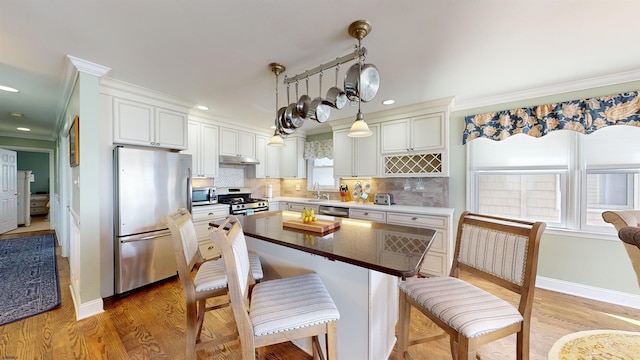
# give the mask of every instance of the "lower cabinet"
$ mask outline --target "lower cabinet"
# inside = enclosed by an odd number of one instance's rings
[[[200,252],[205,259],[213,259],[221,256],[221,251],[219,247],[210,240],[209,234],[212,229],[209,223],[213,220],[225,218],[229,213],[229,205],[223,204],[216,205],[194,206],[192,210],[192,217],[196,231],[196,235],[198,239]]]
[[[435,230],[436,234],[431,247],[426,256],[419,274],[426,276],[447,276],[452,262],[454,247],[453,239],[450,227],[451,223],[451,217],[403,213],[387,212],[387,224],[393,224],[402,225],[425,228],[429,228]]]
[[[293,211],[298,212],[302,212],[305,208],[308,210],[314,210],[315,213],[318,213],[319,206],[317,205],[302,203],[294,203],[288,202],[290,203],[281,203],[280,209],[283,210]]]
[[[431,247],[426,256],[419,273],[424,276],[448,276],[452,262],[454,247],[454,240],[451,227],[453,219],[452,214],[448,215],[429,215],[404,212],[387,211],[376,209],[375,210],[361,207],[350,207],[349,210],[349,218],[373,221],[374,222],[433,229],[436,233]],[[317,214],[319,205],[306,202],[280,201],[279,210],[284,210],[302,212],[304,208],[309,209],[313,209]],[[349,207],[348,203],[341,203],[340,206]]]

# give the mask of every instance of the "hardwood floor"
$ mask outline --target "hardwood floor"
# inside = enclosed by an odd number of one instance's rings
[[[185,343],[185,310],[182,290],[177,279],[172,279],[132,293],[123,298],[105,299],[105,312],[76,322],[74,307],[69,288],[69,264],[67,259],[60,256],[58,247],[58,262],[62,300],[62,306],[54,310],[0,327],[0,359],[183,359]],[[602,303],[544,290],[536,289],[532,323],[531,359],[547,359],[547,353],[554,342],[563,335],[577,331],[593,329],[615,329],[633,331],[640,331],[640,310]],[[231,333],[235,326],[230,308],[223,308],[206,319],[203,336],[219,336]],[[414,359],[450,359],[448,339],[442,339],[430,343],[413,346],[409,350]],[[483,359],[515,359],[515,335],[481,347],[480,354]],[[260,353],[259,359],[266,360],[312,359],[290,343],[268,347]],[[240,359],[238,341],[214,349],[198,352],[198,359]],[[437,331],[424,317],[413,314],[412,323],[412,337]],[[0,240],[17,235],[1,235]],[[394,351],[390,359],[398,360]]]

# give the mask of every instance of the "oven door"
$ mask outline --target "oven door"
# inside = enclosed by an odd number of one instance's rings
[[[230,213],[233,215],[243,216],[246,215],[252,215],[252,214],[261,212],[268,211],[268,208],[257,208],[253,209],[242,209],[234,210]]]

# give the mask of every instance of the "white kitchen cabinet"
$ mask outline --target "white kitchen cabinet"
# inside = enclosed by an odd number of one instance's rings
[[[451,216],[441,216],[391,212],[387,212],[387,223],[390,224],[404,225],[423,228],[428,228],[436,231],[432,246],[426,255],[420,273],[425,276],[448,276],[453,257],[454,245],[452,232],[450,228],[452,225],[452,220]]]
[[[384,211],[358,209],[351,208],[349,211],[349,218],[353,218],[358,219],[373,221],[381,223],[386,223],[386,212]]]
[[[440,150],[445,148],[447,143],[447,136],[445,116],[444,111],[430,114],[382,123],[381,153],[401,153],[427,151]]]
[[[228,128],[220,127],[220,134],[219,139],[220,143],[219,150],[219,155],[236,156],[256,157],[255,146],[255,141],[256,139],[255,134]]]
[[[219,127],[198,121],[190,120],[188,124],[188,147],[183,153],[192,154],[192,176],[197,177],[217,177],[219,165],[218,146],[218,128]]]
[[[308,203],[287,202],[285,203],[281,203],[280,208],[281,210],[285,210],[297,212],[302,212],[305,208],[308,210],[312,210],[317,214],[319,209],[319,205],[316,205]]]
[[[449,176],[449,156],[448,141],[449,135],[447,113],[443,111],[391,121],[381,123],[381,144],[382,162],[381,177],[412,177]]]
[[[306,178],[306,162],[304,159],[304,154],[305,138],[291,137],[291,136],[284,140],[285,146],[281,150],[281,160],[280,174],[282,178]]]
[[[281,148],[267,145],[270,138],[258,135],[255,136],[255,149],[256,157],[261,163],[254,166],[255,178],[280,178]]]
[[[275,201],[269,200],[268,204],[269,208],[269,211],[279,211],[280,209],[280,203],[279,201]]]
[[[334,156],[333,163],[333,173],[335,177],[371,177],[378,176],[378,166],[380,159],[379,150],[379,136],[378,125],[370,125],[369,128],[373,134],[370,136],[362,138],[354,138],[347,136],[349,129],[342,129],[333,131],[333,152]]]
[[[341,129],[333,132],[334,155],[334,177],[373,177],[378,176],[379,152],[379,136],[378,125],[370,125],[369,127],[373,134],[369,137],[357,138],[347,137],[349,129]]]
[[[196,231],[200,252],[205,259],[213,259],[221,256],[221,250],[210,238],[210,232],[212,228],[209,224],[212,220],[224,219],[229,213],[229,205],[223,204],[215,204],[217,205],[194,206],[192,210],[192,218]]]
[[[115,143],[157,147],[180,150],[187,149],[187,115],[186,113],[160,107],[136,101],[115,97],[113,104],[114,127],[113,142]]]

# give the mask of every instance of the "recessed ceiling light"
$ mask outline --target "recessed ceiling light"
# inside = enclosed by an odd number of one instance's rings
[[[382,101],[382,104],[385,105],[391,105],[395,103],[395,100],[391,99],[389,99]]]
[[[197,105],[196,107],[197,109],[206,111],[209,110],[209,107],[208,107],[204,105]]]
[[[32,130],[29,128],[19,127],[16,129],[20,131],[23,131],[27,132]]]
[[[19,92],[19,90],[8,86],[0,85],[0,90],[1,90],[9,92]]]
[[[18,112],[10,112],[9,114],[14,117],[23,117],[23,114]]]

